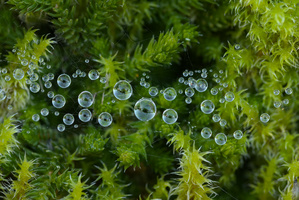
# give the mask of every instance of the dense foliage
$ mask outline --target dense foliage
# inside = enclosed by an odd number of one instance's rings
[[[255,199],[266,200],[276,199],[299,200],[299,179],[298,96],[299,75],[298,71],[299,25],[299,0],[110,0],[1,0],[0,6],[0,197],[6,199],[104,199],[108,200],[127,199],[179,199],[183,200],[220,199]],[[143,98],[151,98],[157,108],[154,118],[148,121],[138,120],[134,113],[134,104]],[[93,104],[89,108],[93,118],[84,123],[80,117],[82,108],[78,103],[78,95],[83,91],[89,91],[93,96]],[[133,88],[133,95],[125,101],[115,98],[113,88],[119,80],[127,80]],[[192,94],[193,80],[207,80],[208,88],[200,93],[197,88],[193,97],[187,98],[186,87]],[[175,109],[179,119],[174,123],[165,123],[161,115],[165,109]],[[106,127],[99,125],[98,117],[103,111],[111,114],[114,122]],[[60,74],[68,74],[71,78],[71,86],[61,87],[56,81]],[[172,102],[165,99],[163,90],[168,87],[174,87],[178,94]],[[211,100],[216,108],[211,114],[205,113],[201,105],[204,100]],[[63,107],[53,106],[53,95],[61,94],[67,102]],[[217,133],[224,133],[227,138],[226,144],[215,143]],[[73,125],[68,125],[64,120],[67,112],[76,117]],[[212,137],[203,138],[202,131],[206,126],[212,130]],[[149,91],[151,85],[158,88],[158,96],[150,96]],[[98,73],[99,77],[93,81],[89,72]],[[236,130],[241,130],[243,137],[234,136]]]

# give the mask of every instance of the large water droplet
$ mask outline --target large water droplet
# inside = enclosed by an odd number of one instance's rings
[[[63,96],[59,94],[58,94],[54,96],[52,100],[52,105],[56,108],[61,108],[65,105],[66,101],[64,97],[65,96]]]
[[[113,93],[116,98],[120,100],[126,100],[130,98],[133,92],[132,85],[131,87],[130,83],[125,80],[121,80],[119,81],[115,84],[113,89]]]
[[[17,80],[19,80],[23,79],[24,75],[24,71],[21,69],[15,69],[13,73],[13,77]]]
[[[57,129],[59,132],[63,132],[65,129],[65,125],[63,124],[58,124]]]
[[[34,82],[30,85],[30,91],[34,93],[36,93],[40,91],[40,85],[38,83]]]
[[[169,101],[171,101],[175,99],[177,95],[177,93],[175,89],[171,87],[169,87],[165,89],[163,93],[165,99]]]
[[[189,87],[185,89],[185,95],[188,97],[192,97],[193,96],[195,92],[193,88]]]
[[[85,107],[90,107],[93,103],[94,99],[92,94],[88,91],[84,91],[80,93],[78,97],[78,102],[80,106]]]
[[[235,97],[233,92],[227,92],[225,95],[225,100],[228,102],[232,102],[233,101]]]
[[[173,109],[167,109],[163,112],[162,117],[163,121],[168,124],[172,124],[176,122],[178,118],[178,116],[177,112]]]
[[[201,109],[203,113],[208,114],[212,113],[214,111],[215,107],[215,106],[212,101],[208,100],[204,100],[201,104]]]
[[[265,113],[264,113],[262,114],[261,114],[260,118],[261,122],[266,123],[270,120],[270,118],[269,114]]]
[[[86,122],[90,121],[91,117],[92,117],[92,113],[87,109],[82,109],[79,113],[79,118],[82,122]]]
[[[151,99],[147,98],[143,98],[139,100],[138,100],[135,105],[134,108],[134,113],[137,118],[142,121],[148,121],[152,119],[155,115],[156,113],[156,106],[154,102]]]
[[[227,138],[225,134],[223,133],[219,133],[215,136],[215,140],[216,144],[220,145],[224,145],[227,141]]]
[[[63,120],[64,124],[68,125],[72,125],[74,122],[74,116],[72,114],[68,113],[63,116]]]
[[[233,135],[235,139],[239,139],[238,140],[242,138],[243,136],[243,132],[240,130],[236,130]]]
[[[292,88],[286,88],[285,91],[286,94],[289,95],[293,93],[293,92]]]
[[[101,126],[106,127],[110,126],[113,120],[113,119],[110,113],[106,112],[102,112],[98,117],[98,121]]]
[[[89,71],[88,76],[91,80],[97,80],[99,77],[99,72],[97,70],[93,69]]]
[[[57,81],[58,86],[62,88],[66,88],[70,86],[71,82],[71,79],[69,75],[65,74],[62,74],[58,76]]]
[[[202,129],[201,132],[201,136],[206,139],[210,138],[212,134],[212,132],[210,128],[206,127]]]
[[[208,84],[206,80],[204,79],[198,79],[196,83],[195,89],[199,92],[203,92],[207,90],[208,86]]]

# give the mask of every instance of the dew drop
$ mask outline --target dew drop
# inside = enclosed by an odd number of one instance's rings
[[[23,79],[24,75],[24,71],[21,69],[15,69],[13,72],[13,76],[16,80],[20,80]]]
[[[201,109],[203,113],[208,114],[212,113],[214,111],[215,107],[215,106],[212,101],[208,100],[204,100],[201,104]]]
[[[52,105],[56,108],[61,108],[65,105],[66,101],[64,97],[65,96],[63,96],[59,94],[58,94],[54,96],[52,100]]]
[[[110,113],[106,112],[102,112],[98,117],[98,121],[99,123],[102,127],[106,127],[110,126],[113,120],[113,119]]]
[[[211,92],[212,95],[217,95],[218,93],[218,89],[214,87],[213,87],[210,92]]]
[[[222,119],[221,118],[219,114],[214,114],[212,118],[212,119],[214,122],[218,122]]]
[[[224,127],[225,125],[226,127],[227,121],[225,119],[221,119],[219,122],[220,126]]]
[[[172,87],[169,87],[165,89],[163,94],[165,99],[168,101],[171,101],[175,99],[177,95],[177,94],[176,90]]]
[[[178,116],[177,112],[173,109],[167,109],[163,112],[162,117],[163,121],[168,124],[172,124],[176,122],[178,118]]]
[[[235,97],[233,92],[227,92],[225,95],[225,100],[228,102],[232,102],[233,101]]]
[[[201,136],[206,139],[210,138],[212,134],[212,132],[210,128],[206,127],[204,127],[201,131]]]
[[[62,88],[66,88],[70,86],[71,82],[71,79],[69,75],[65,74],[62,74],[58,76],[57,81],[58,86]]]
[[[185,101],[187,104],[191,104],[192,103],[192,99],[189,97],[188,96],[185,100]]]
[[[150,89],[149,87],[149,92],[150,96],[155,97],[158,93],[159,92],[157,87],[151,87]]]
[[[90,121],[90,120],[92,116],[92,112],[91,114],[90,110],[86,109],[82,109],[79,113],[79,118],[82,122],[86,122]]]
[[[277,108],[279,108],[281,106],[281,102],[279,101],[275,101],[274,103],[274,107]]]
[[[63,120],[64,124],[68,125],[72,125],[74,122],[74,116],[72,114],[68,113],[63,116]]]
[[[101,77],[100,80],[101,83],[105,84],[107,81],[105,77]]]
[[[46,108],[41,109],[41,112],[40,112],[42,116],[48,116],[49,112],[50,111]]]
[[[292,88],[287,88],[286,87],[285,92],[287,95],[291,95],[293,92]]]
[[[240,139],[243,137],[243,132],[240,130],[236,130],[233,134],[234,138],[239,140]]]
[[[53,91],[49,91],[47,94],[47,95],[49,98],[53,98],[54,96],[54,92]]]
[[[141,99],[137,101],[134,107],[134,113],[137,118],[142,121],[148,121],[152,119],[155,116],[156,112],[156,106],[154,102],[149,98],[141,98]]]
[[[192,97],[193,96],[195,92],[193,88],[189,87],[185,89],[185,95],[188,97]]]
[[[44,83],[45,88],[49,88],[48,89],[52,87],[52,83],[49,81],[48,81]]]
[[[260,120],[261,122],[266,123],[270,120],[270,118],[269,114],[265,113],[263,113],[262,115],[261,113]]]
[[[199,92],[205,92],[207,90],[208,86],[208,84],[206,80],[204,79],[198,79],[196,83],[195,89]]]
[[[215,140],[216,144],[220,145],[224,145],[227,141],[227,138],[225,134],[223,133],[219,133],[215,136]]]
[[[289,104],[289,100],[287,99],[285,99],[282,101],[284,105],[285,105]]]
[[[97,70],[93,69],[89,71],[88,76],[91,80],[97,80],[99,77],[99,72]]]
[[[2,101],[6,98],[6,94],[4,90],[2,89],[0,89],[0,101]]]
[[[34,93],[36,93],[40,91],[40,85],[38,83],[34,82],[30,85],[30,91]]]
[[[78,102],[80,106],[85,107],[90,107],[93,103],[94,99],[92,94],[88,91],[84,91],[80,93],[78,97]]]
[[[274,95],[279,95],[280,93],[281,92],[277,89],[273,91]]]
[[[119,100],[126,100],[130,98],[133,92],[133,90],[131,84],[125,80],[121,80],[119,81],[114,85],[113,92],[114,96]]]
[[[58,124],[57,129],[59,132],[63,132],[65,129],[65,125],[63,124]]]
[[[34,114],[32,117],[32,120],[36,122],[40,120],[40,116],[38,114]]]

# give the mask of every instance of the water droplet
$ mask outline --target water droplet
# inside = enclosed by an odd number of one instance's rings
[[[74,116],[72,114],[68,113],[63,116],[63,120],[64,124],[68,125],[72,125],[74,122]]]
[[[216,74],[213,74],[214,79],[215,78],[218,78],[218,74],[214,73]]]
[[[204,79],[198,79],[196,83],[195,89],[199,92],[203,92],[207,90],[208,86],[208,84],[206,80]]]
[[[15,69],[13,72],[13,76],[16,80],[20,80],[23,79],[24,75],[24,71],[21,69]]]
[[[219,133],[215,136],[215,140],[216,144],[220,145],[224,145],[227,141],[227,138],[225,134],[223,133]]]
[[[185,78],[181,77],[178,79],[179,83],[184,83],[184,79]]]
[[[179,94],[182,94],[183,92],[182,88],[181,90],[180,88],[178,91]]]
[[[227,92],[225,95],[225,100],[228,102],[232,102],[233,101],[235,97],[233,92]]]
[[[34,114],[32,117],[32,120],[36,122],[40,120],[40,116],[38,114]]]
[[[66,88],[70,86],[71,82],[71,79],[69,75],[65,74],[62,74],[58,76],[57,81],[58,86],[62,88]]]
[[[188,71],[186,69],[183,73],[183,76],[186,77],[188,76]]]
[[[58,124],[57,129],[59,132],[63,132],[65,129],[65,125],[63,124]]]
[[[177,93],[175,89],[171,87],[169,87],[165,89],[163,94],[165,99],[168,101],[171,101],[175,99],[177,95]]]
[[[208,100],[204,100],[201,104],[201,109],[203,113],[208,114],[212,113],[214,111],[215,107],[215,106],[212,101]]]
[[[137,118],[142,121],[148,121],[152,119],[155,116],[156,112],[156,106],[154,102],[149,98],[141,98],[141,99],[137,101],[134,107],[134,113]]]
[[[189,77],[188,80],[188,84],[191,88],[195,88],[197,83],[195,79],[193,77]]]
[[[7,73],[7,69],[5,68],[4,68],[1,70],[2,74],[6,74]]]
[[[50,73],[48,74],[49,80],[54,80],[54,76],[55,77],[53,73]]]
[[[101,83],[105,84],[107,81],[105,77],[101,77],[100,80]]]
[[[53,91],[49,91],[47,94],[47,95],[49,98],[53,98],[54,96],[54,92]]]
[[[225,119],[221,119],[219,123],[221,127],[222,125],[222,127],[226,126],[227,122]]]
[[[280,93],[281,92],[277,89],[273,91],[274,95],[279,95]]]
[[[41,109],[41,112],[40,112],[42,116],[48,116],[49,112],[50,111],[46,108]]]
[[[125,80],[121,80],[119,81],[114,85],[113,92],[114,96],[119,100],[126,100],[130,98],[133,92],[132,86]]]
[[[176,122],[178,118],[178,116],[177,112],[173,109],[167,109],[163,112],[162,117],[163,121],[168,124],[172,124]]]
[[[97,70],[93,69],[89,71],[88,76],[91,80],[97,80],[99,77],[99,72]]]
[[[210,138],[212,134],[212,132],[210,128],[206,127],[204,127],[201,131],[201,136],[206,139]]]
[[[234,138],[239,140],[240,139],[243,137],[243,132],[240,130],[236,130],[233,134]]]
[[[49,76],[46,74],[42,76],[42,80],[45,82],[49,81]]]
[[[6,75],[4,79],[6,80],[4,81],[8,81],[7,82],[11,80],[11,77],[8,75]]]
[[[191,104],[192,103],[192,99],[189,97],[188,96],[185,100],[185,101],[187,104]]]
[[[151,87],[150,89],[149,87],[149,92],[150,96],[154,97],[155,96],[159,93],[157,92],[159,92],[157,87]]]
[[[27,66],[28,64],[28,60],[27,59],[23,59],[22,58],[21,63],[23,66]]]
[[[286,87],[285,92],[287,95],[291,95],[293,92],[292,88],[287,88]]]
[[[30,80],[33,81],[37,81],[39,78],[38,74],[34,73],[30,76]]]
[[[190,87],[189,87],[185,89],[185,95],[188,97],[192,97],[193,96],[195,92],[194,89],[193,89]]]
[[[13,106],[12,105],[8,105],[7,109],[8,107],[8,110],[12,110],[13,108]]]
[[[98,121],[101,126],[106,127],[110,126],[113,120],[113,119],[110,113],[106,112],[102,112],[98,117]]]
[[[90,107],[93,103],[94,99],[92,94],[88,91],[84,91],[80,93],[78,97],[78,102],[80,106],[85,107]]]
[[[211,92],[212,95],[217,95],[218,93],[218,89],[214,87],[213,87],[210,92]]]
[[[214,122],[218,122],[222,119],[221,118],[219,114],[214,114],[212,118],[212,119]]]
[[[34,82],[30,85],[30,91],[34,93],[36,93],[40,91],[40,85],[38,83]]]
[[[260,118],[261,122],[266,123],[270,120],[270,118],[269,114],[265,113],[264,113],[262,114],[261,114]]]
[[[0,89],[0,101],[2,101],[6,98],[6,94],[4,90],[2,89]]]
[[[277,108],[279,108],[281,106],[281,102],[279,101],[275,101],[274,103],[274,107]]]
[[[57,111],[55,111],[54,114],[55,116],[59,116],[60,113]]]
[[[188,75],[191,76],[193,76],[194,72],[193,71],[189,71]]]
[[[287,99],[285,99],[282,101],[284,105],[285,105],[289,104],[289,100]]]
[[[82,122],[86,122],[90,121],[91,117],[92,117],[92,113],[87,109],[82,109],[79,113],[79,118]]]
[[[207,78],[207,73],[202,73],[201,76],[203,78]]]
[[[75,123],[74,128],[78,128],[78,125],[76,124]]]
[[[75,73],[73,73],[72,76],[73,78],[77,78],[79,76]]]
[[[241,46],[238,44],[237,44],[234,46],[235,50],[240,50]]]
[[[58,94],[54,96],[52,100],[52,105],[56,108],[61,108],[65,105],[66,101],[64,97],[65,96],[63,96],[59,94]]]
[[[52,83],[49,81],[48,81],[44,83],[44,86],[49,89],[50,88],[52,87]]]
[[[145,88],[149,88],[150,87],[150,83],[146,82],[144,86]]]
[[[224,103],[225,101],[225,99],[224,98],[220,98],[219,101],[220,103]]]
[[[85,59],[85,63],[89,63],[89,59]]]
[[[32,83],[30,79],[26,79],[25,83],[26,81],[26,84],[30,85]]]
[[[219,73],[222,74],[225,72],[223,70],[219,70]]]

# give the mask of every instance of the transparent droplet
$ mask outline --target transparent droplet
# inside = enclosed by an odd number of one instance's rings
[[[0,89],[0,101],[3,101],[6,97],[6,92],[2,89]]]
[[[213,95],[217,95],[218,93],[218,89],[214,87],[211,89],[211,94]]]
[[[94,98],[92,94],[88,91],[84,91],[80,93],[78,97],[78,102],[80,106],[85,107],[89,107],[93,104]]]
[[[223,87],[226,88],[228,87],[228,83],[223,83]]]
[[[234,138],[239,140],[240,139],[243,137],[243,132],[240,130],[236,130],[233,134]]]
[[[270,118],[269,114],[265,113],[264,113],[262,114],[261,114],[260,118],[261,122],[266,123],[270,120]]]
[[[89,59],[85,59],[85,63],[89,63]]]
[[[225,134],[223,133],[219,133],[215,136],[215,140],[216,144],[220,145],[224,145],[227,141],[227,138]]]
[[[189,87],[185,89],[185,95],[188,97],[192,97],[193,96],[195,92],[193,88]]]
[[[78,125],[76,124],[75,123],[74,128],[78,128]]]
[[[199,92],[203,92],[207,90],[208,86],[208,84],[206,80],[204,79],[198,79],[196,83],[195,89]]]
[[[99,77],[99,72],[97,70],[93,69],[89,71],[88,76],[91,80],[97,80]]]
[[[33,73],[30,77],[30,80],[32,81],[36,81],[40,78],[39,77],[37,73]]]
[[[64,106],[66,102],[65,98],[63,98],[65,97],[59,94],[58,94],[54,96],[52,100],[52,105],[56,108],[60,108],[64,107]]]
[[[133,90],[131,84],[125,80],[121,80],[119,81],[114,85],[113,92],[114,96],[119,100],[126,100],[130,98],[133,92]]]
[[[223,70],[219,70],[219,73],[222,74],[225,72]]]
[[[7,73],[7,69],[5,68],[4,68],[1,70],[2,74],[6,74]]]
[[[6,75],[4,79],[6,80],[4,81],[8,81],[7,82],[11,80],[11,77],[8,75]]]
[[[63,120],[64,124],[68,125],[72,125],[74,123],[74,119],[75,120],[73,115],[69,113],[68,113],[63,116]]]
[[[49,81],[49,76],[46,74],[42,76],[42,80],[45,82]]]
[[[181,90],[180,88],[178,91],[179,94],[182,94],[183,92],[182,88]]]
[[[20,80],[23,79],[25,73],[24,72],[22,69],[15,69],[13,72],[13,76],[16,80]]]
[[[32,120],[36,122],[40,120],[40,116],[38,114],[34,114],[32,117]]]
[[[30,85],[30,91],[34,93],[36,93],[40,91],[40,85],[38,83],[34,82]]]
[[[218,122],[222,119],[221,118],[219,114],[214,114],[212,118],[212,119],[214,122]]]
[[[81,70],[79,69],[77,69],[76,72],[77,75],[80,75],[81,74]]]
[[[52,83],[49,81],[48,81],[44,83],[44,86],[49,89],[50,88],[52,87]]]
[[[55,116],[59,116],[60,113],[57,111],[55,111],[54,114]]]
[[[155,97],[158,93],[159,92],[157,87],[151,87],[150,89],[149,87],[149,92],[150,96]]]
[[[85,77],[86,75],[85,71],[84,73],[83,71],[80,75],[80,77]]]
[[[73,78],[77,78],[79,76],[75,73],[73,73],[72,76]]]
[[[293,92],[292,88],[287,88],[286,87],[285,92],[287,95],[291,95]]]
[[[12,105],[8,105],[7,109],[8,107],[8,110],[12,110],[13,108],[13,106]]]
[[[101,83],[105,84],[107,81],[105,77],[101,77],[100,80]]]
[[[186,77],[188,76],[188,71],[186,69],[183,73],[183,76]]]
[[[86,122],[90,121],[90,120],[92,116],[92,112],[91,114],[90,110],[86,109],[82,109],[79,113],[79,118],[82,122]]]
[[[215,78],[218,78],[218,74],[214,73],[216,74],[213,74],[214,79]]]
[[[228,102],[232,102],[233,101],[235,97],[233,92],[227,92],[225,95],[225,100]]]
[[[40,112],[42,116],[48,116],[49,112],[50,111],[46,108],[43,108],[43,110],[42,108]]]
[[[65,129],[65,125],[63,124],[58,124],[57,129],[59,132],[63,132]]]
[[[142,121],[148,121],[152,119],[155,116],[156,112],[156,106],[154,102],[149,98],[141,98],[141,99],[137,101],[134,107],[134,113],[137,118]]]
[[[280,93],[281,92],[277,89],[273,91],[274,95],[279,95]]]
[[[113,120],[113,119],[110,113],[106,112],[102,112],[98,117],[98,121],[99,123],[102,127],[106,127],[110,126]]]
[[[146,83],[143,79],[142,81],[141,79],[140,84],[143,88],[144,87]]]
[[[65,74],[62,74],[58,76],[57,81],[58,86],[62,88],[66,88],[70,86],[71,82],[71,79],[69,75]]]
[[[189,71],[188,75],[191,76],[193,76],[194,72],[193,71]]]
[[[179,83],[184,83],[184,79],[185,78],[181,77],[178,79]]]
[[[28,64],[28,60],[27,59],[23,59],[22,58],[21,63],[23,66],[27,66]]]
[[[197,83],[197,82],[193,77],[189,77],[188,80],[188,84],[191,88],[195,88]]]
[[[224,98],[220,98],[219,101],[220,103],[224,103],[225,101],[225,99]]]
[[[54,96],[54,92],[53,91],[49,91],[47,94],[47,95],[49,98],[53,98]]]
[[[207,78],[207,73],[202,73],[201,76],[203,78]]]
[[[189,97],[188,96],[185,100],[185,101],[187,104],[191,104],[192,103],[192,99]]]
[[[148,82],[146,82],[144,86],[145,88],[149,88],[150,87],[150,83]]]
[[[285,105],[289,104],[289,100],[287,99],[285,99],[281,102]]]
[[[30,79],[26,79],[25,83],[26,81],[26,84],[30,85],[32,83]]]
[[[201,131],[201,136],[206,139],[210,138],[212,134],[212,132],[210,128],[206,127],[204,127]]]
[[[173,109],[167,109],[163,112],[162,117],[163,121],[168,124],[172,124],[176,122],[178,118],[178,116],[177,112]]]
[[[49,80],[54,80],[55,77],[53,73],[50,73],[48,74]]]
[[[215,106],[212,101],[208,100],[204,100],[201,104],[201,109],[203,113],[208,114],[212,113],[214,111],[215,107]]]
[[[224,127],[225,125],[226,127],[227,121],[225,119],[221,119],[219,122],[220,126]]]
[[[240,48],[241,48],[239,44],[237,44],[234,46],[235,50],[240,50]]]
[[[165,99],[168,101],[171,101],[175,99],[177,95],[177,93],[175,89],[171,87],[169,87],[165,89],[163,94]]]
[[[277,108],[279,108],[281,106],[281,102],[279,101],[275,101],[274,103],[274,107]]]

